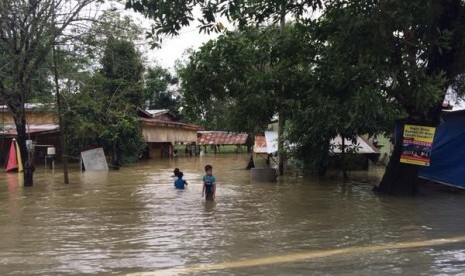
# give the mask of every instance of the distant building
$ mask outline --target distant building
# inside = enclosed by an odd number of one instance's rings
[[[154,158],[159,157],[172,156],[175,143],[196,144],[198,130],[203,130],[203,128],[197,125],[180,123],[174,114],[166,110],[148,110],[138,109],[138,114],[142,123],[142,134],[147,144],[146,157]],[[56,156],[61,157],[59,142],[59,130],[58,119],[54,104],[25,104],[25,115],[27,124],[26,131],[35,145],[35,155],[36,161],[43,160],[47,153],[47,148],[51,146],[56,147]],[[16,127],[12,115],[7,106],[0,106],[0,158],[2,162],[5,160],[10,145],[11,139],[17,137]]]
[[[197,125],[182,123],[178,121],[178,118],[167,109],[155,110],[148,110],[138,109],[138,114],[139,114],[143,129],[142,134],[147,144],[147,150],[145,156],[149,158],[164,157],[174,156],[174,146],[177,144],[184,144],[189,147],[192,145],[195,147],[197,140],[197,131],[203,130],[202,126]]]
[[[48,147],[55,147],[57,151],[56,152],[58,155],[60,150],[59,143],[59,130],[58,119],[55,112],[53,104],[25,104],[26,130],[27,133],[36,146],[35,149],[35,156],[36,160],[44,160]],[[3,105],[0,108],[0,158],[3,162],[7,156],[10,144],[12,138],[17,138],[16,126],[12,115],[7,106]]]
[[[197,138],[197,146],[204,146],[204,152],[209,146],[216,154],[219,150],[219,146],[231,145],[235,145],[240,152],[240,147],[246,145],[249,141],[249,135],[245,133],[238,133],[223,131],[198,131]]]

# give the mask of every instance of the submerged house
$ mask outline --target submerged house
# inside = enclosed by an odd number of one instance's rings
[[[138,109],[138,113],[142,124],[142,134],[147,144],[147,150],[144,157],[149,158],[166,157],[173,156],[175,153],[174,147],[176,144],[191,145],[195,145],[197,141],[197,131],[203,130],[202,126],[183,123],[179,122],[177,117],[167,109],[155,110],[150,110]]]
[[[249,139],[249,135],[245,133],[238,133],[223,131],[198,131],[197,136],[197,145],[204,147],[205,152],[209,146],[215,153],[220,152],[220,146],[233,145],[237,147],[237,151],[241,151],[241,147],[246,145],[250,142]]]
[[[175,143],[180,143],[195,144],[197,140],[197,131],[204,129],[197,125],[180,123],[175,116],[167,110],[148,110],[138,109],[138,114],[143,127],[142,134],[147,144],[146,157],[161,157],[173,155]],[[57,157],[61,156],[59,142],[59,127],[54,104],[25,104],[25,113],[27,124],[26,130],[35,146],[35,155],[36,162],[43,162],[47,154],[47,150],[50,146],[55,148]],[[2,138],[0,142],[0,158],[3,163],[7,156],[12,139],[17,137],[16,127],[12,115],[6,106],[0,106],[0,137]]]
[[[380,154],[379,149],[367,139],[361,136],[357,136],[356,141],[352,141],[346,138],[344,142],[345,147],[345,151],[353,151],[358,156],[355,160],[357,164],[359,164],[362,169],[368,169],[368,160],[376,161]],[[276,156],[278,152],[278,131],[265,131],[264,135],[259,135],[255,136],[254,152],[256,155],[261,154],[267,154],[269,159],[270,155]],[[329,151],[332,158],[341,154],[342,144],[342,140],[340,136],[338,136],[330,140],[330,147]],[[335,161],[330,166],[338,166]]]
[[[47,155],[47,149],[53,147],[56,149],[56,153],[59,154],[59,129],[58,120],[55,113],[53,104],[29,104],[25,104],[25,115],[27,123],[26,127],[26,131],[35,146],[35,154],[34,154],[36,161],[43,161],[45,156]],[[0,144],[0,159],[4,162],[7,157],[12,139],[17,137],[17,133],[16,128],[12,114],[4,104],[0,108],[0,119],[1,123],[0,128],[0,135],[1,139]]]

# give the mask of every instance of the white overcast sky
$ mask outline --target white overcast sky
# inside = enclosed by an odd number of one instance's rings
[[[215,38],[219,35],[215,33],[208,34],[200,33],[197,27],[197,22],[193,21],[190,26],[184,28],[180,31],[180,35],[174,37],[170,36],[163,37],[161,48],[150,49],[150,45],[140,45],[140,49],[147,60],[145,62],[146,65],[150,65],[157,64],[165,68],[174,69],[174,67],[176,60],[181,58],[186,50],[190,48],[196,49],[209,40]],[[124,10],[124,4],[111,1],[105,3],[103,8],[114,9],[121,12],[124,15],[129,15],[133,18],[135,23],[145,27],[149,29],[151,24],[150,20],[143,17],[142,15],[132,11],[132,10]],[[194,19],[196,15],[199,11],[194,12]]]
[[[181,58],[185,50],[191,48],[196,49],[202,45],[205,42],[218,36],[218,34],[214,34],[206,35],[208,34],[199,33],[198,29],[194,26],[189,26],[191,27],[186,28],[181,31],[179,36],[173,37],[168,37],[164,38],[162,43],[161,48],[152,50],[149,55],[155,59],[161,66],[166,67],[174,67],[175,61]]]

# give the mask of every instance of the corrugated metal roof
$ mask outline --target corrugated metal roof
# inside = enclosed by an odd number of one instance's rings
[[[26,128],[26,133],[33,134],[38,134],[44,132],[55,132],[59,131],[59,125],[55,124],[28,124]],[[0,130],[0,134],[5,135],[17,135],[16,127],[17,126],[8,124],[3,126],[3,129]]]
[[[169,113],[169,110],[167,109],[160,109],[152,110],[146,109],[148,110],[144,110],[153,117],[157,117],[156,116],[164,114]]]
[[[199,145],[243,145],[247,142],[248,134],[244,133],[236,133],[220,131],[209,131],[207,132],[198,132],[198,136],[197,143]]]
[[[54,103],[25,103],[24,106],[25,110],[29,111],[40,110],[48,110],[56,108]],[[8,106],[6,105],[0,105],[0,110],[8,110]]]
[[[140,118],[143,124],[148,125],[155,126],[159,126],[176,128],[180,128],[192,130],[201,130],[204,128],[198,125],[182,123],[173,121],[169,121],[156,119],[144,118]]]

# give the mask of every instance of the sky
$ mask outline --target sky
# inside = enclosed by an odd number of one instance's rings
[[[183,28],[178,36],[167,36],[162,39],[161,48],[150,49],[150,45],[141,45],[141,50],[146,58],[145,64],[150,66],[156,64],[174,71],[174,67],[176,60],[181,59],[185,51],[190,48],[196,49],[209,40],[218,37],[218,34],[214,33],[209,34],[199,33],[197,26],[198,25],[194,20],[190,26]],[[150,30],[151,20],[145,18],[141,15],[131,10],[125,10],[124,5],[116,2],[106,2],[103,8],[113,9],[118,11],[123,15],[128,15],[132,17],[135,23]],[[199,11],[194,11],[194,18],[201,13]]]
[[[186,50],[190,48],[197,49],[204,43],[211,39],[213,39],[219,35],[217,34],[209,34],[199,33],[198,29],[194,26],[190,26],[181,31],[179,36],[175,37],[170,37],[164,38],[160,49],[153,49],[149,55],[155,59],[162,67],[169,68],[174,68],[175,61],[181,58]]]

